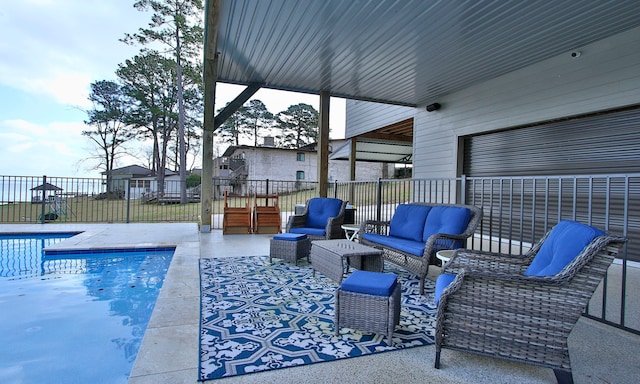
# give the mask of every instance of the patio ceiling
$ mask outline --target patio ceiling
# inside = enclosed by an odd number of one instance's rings
[[[356,160],[361,161],[393,163],[412,164],[412,159],[413,127],[414,119],[410,118],[378,129],[374,131],[357,136],[352,139],[356,141]],[[335,150],[328,158],[332,160],[350,160],[352,141],[349,141]]]
[[[523,1],[491,0],[482,1],[374,0],[276,0],[268,1],[246,0],[222,0],[217,31],[218,81],[236,84],[261,83],[263,87],[317,94],[322,90],[329,91],[332,96],[410,106],[423,106],[437,101],[443,96],[560,54],[578,50],[585,45],[640,25],[640,2],[625,0],[564,1],[534,0]]]

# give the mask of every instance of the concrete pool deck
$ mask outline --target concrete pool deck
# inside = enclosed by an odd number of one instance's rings
[[[0,233],[67,232],[77,231],[83,233],[51,247],[59,249],[85,249],[175,246],[176,250],[129,379],[130,384],[198,383],[198,357],[199,313],[200,302],[198,260],[202,257],[232,257],[254,255],[268,255],[270,235],[222,235],[221,231],[200,234],[195,223],[137,224],[38,224],[0,225]],[[441,370],[433,369],[434,345],[329,362],[209,381],[215,383],[388,383],[555,383],[555,378],[551,369],[516,363],[448,350],[442,352]],[[640,336],[616,329],[582,317],[569,339],[575,384],[636,383],[640,373]],[[434,279],[439,274],[439,268],[430,268],[430,278]]]

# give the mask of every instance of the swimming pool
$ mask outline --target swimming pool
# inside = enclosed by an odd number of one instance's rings
[[[41,250],[74,234],[50,234],[46,235],[0,235],[0,379],[1,383],[126,383],[167,271],[173,255],[174,248],[159,248],[70,252],[55,252],[44,254]]]

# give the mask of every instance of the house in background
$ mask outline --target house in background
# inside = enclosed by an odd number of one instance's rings
[[[247,180],[295,181],[299,188],[304,189],[304,184],[309,183],[310,188],[315,188],[314,184],[317,180],[318,158],[316,144],[310,144],[296,149],[276,148],[270,138],[265,138],[265,145],[259,147],[244,145],[228,147],[221,157],[214,159],[214,195],[223,196],[225,190],[235,194],[247,194]],[[378,162],[358,161],[357,165],[356,180],[376,180],[380,178],[391,178],[394,174],[395,164]],[[350,179],[350,173],[349,162],[345,160],[329,160],[329,181],[345,181]],[[291,183],[273,184],[268,193],[279,193],[292,192],[283,188],[291,188]],[[344,145],[346,140],[330,140],[329,147],[330,152]],[[256,190],[255,193],[265,193],[268,191]],[[262,188],[259,183],[256,188]]]
[[[157,178],[151,169],[137,165],[131,165],[112,170],[112,191],[121,194],[124,199],[139,199],[146,196],[159,194]],[[180,196],[180,177],[178,173],[170,170],[165,170],[165,186],[161,194],[171,196],[175,195]],[[106,177],[106,172],[102,172],[103,177]]]

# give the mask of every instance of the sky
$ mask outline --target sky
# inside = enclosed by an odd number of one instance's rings
[[[87,129],[84,122],[87,118],[86,111],[90,106],[88,99],[90,84],[95,81],[116,79],[115,72],[119,63],[136,55],[141,47],[129,46],[119,41],[127,33],[133,33],[150,22],[151,12],[139,12],[133,6],[134,0],[0,0],[0,126],[0,176],[99,177],[101,170],[94,170],[96,162],[88,160],[95,151],[88,139],[80,134]],[[251,98],[263,100],[269,111],[276,113],[286,110],[291,104],[306,103],[319,109],[319,96],[306,94],[262,89]],[[330,107],[330,120],[331,138],[344,138],[345,100],[332,97]],[[216,90],[216,111],[244,90],[242,86],[218,83]],[[118,167],[135,164],[147,166],[145,158],[128,157],[119,160]],[[139,143],[131,152],[145,153],[147,144]],[[201,159],[189,162],[196,168],[201,167]],[[227,145],[220,145],[217,152],[222,153]]]

